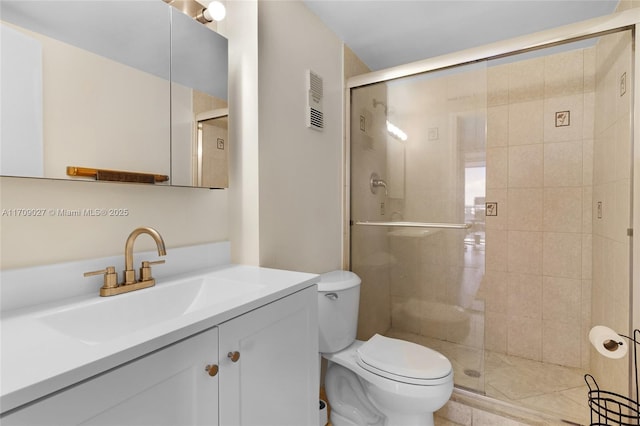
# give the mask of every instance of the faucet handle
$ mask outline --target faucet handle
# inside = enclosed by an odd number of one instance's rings
[[[160,264],[164,264],[166,260],[159,260],[155,261],[142,261],[142,265],[140,269],[140,281],[145,281],[153,279],[151,275],[151,265]]]
[[[117,279],[117,274],[115,271],[115,267],[109,266],[104,269],[96,271],[86,272],[84,273],[84,277],[92,276],[97,275],[104,274],[103,288],[113,288],[118,286]]]

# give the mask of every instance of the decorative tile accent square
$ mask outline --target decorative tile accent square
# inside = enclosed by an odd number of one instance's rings
[[[486,216],[497,216],[498,214],[498,203],[496,202],[486,202],[485,204],[485,208]]]
[[[560,111],[555,113],[555,127],[571,126],[570,125],[570,111]]]
[[[225,143],[224,139],[220,138],[217,138],[217,148],[224,151]]]
[[[626,72],[622,74],[620,78],[620,96],[622,97],[626,92]]]
[[[438,140],[439,138],[439,130],[436,126],[436,128],[429,128],[428,131],[428,140]]]

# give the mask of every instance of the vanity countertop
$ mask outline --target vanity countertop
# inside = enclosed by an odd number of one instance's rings
[[[313,274],[239,265],[224,265],[161,279],[154,287],[111,297],[83,296],[59,302],[3,312],[0,323],[1,331],[0,407],[3,413],[62,389],[233,318],[317,283],[320,276]]]

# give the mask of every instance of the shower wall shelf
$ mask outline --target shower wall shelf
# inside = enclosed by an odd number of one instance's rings
[[[380,221],[357,221],[353,224],[364,226],[396,227],[430,228],[431,229],[468,229],[473,225],[469,223],[433,223],[417,222],[395,221],[390,221],[386,222]]]

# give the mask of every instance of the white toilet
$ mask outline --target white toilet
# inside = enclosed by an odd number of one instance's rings
[[[439,353],[421,345],[377,335],[365,342],[356,340],[356,333],[361,279],[350,271],[334,271],[322,275],[318,287],[319,319],[320,334],[319,350],[329,362],[325,378],[325,388],[331,409],[331,423],[335,426],[362,426],[366,425],[393,426],[413,426],[434,425],[433,413],[444,405],[451,396],[453,388],[453,372],[451,362]]]

